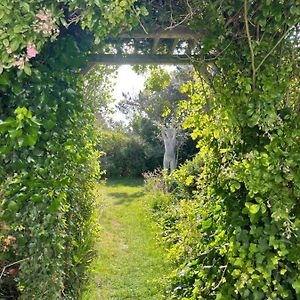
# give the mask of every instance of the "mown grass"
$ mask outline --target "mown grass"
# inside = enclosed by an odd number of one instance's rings
[[[122,300],[126,299],[143,300],[149,299],[156,300],[163,299],[162,294],[162,287],[164,275],[168,272],[168,267],[166,262],[165,253],[158,243],[156,235],[158,229],[151,217],[149,210],[150,205],[143,196],[143,192],[142,181],[137,179],[125,179],[121,180],[110,180],[105,186],[101,186],[102,198],[103,203],[99,221],[101,228],[99,240],[97,247],[98,255],[92,266],[93,272],[91,285],[89,289],[83,296],[82,300],[103,300],[118,299]]]

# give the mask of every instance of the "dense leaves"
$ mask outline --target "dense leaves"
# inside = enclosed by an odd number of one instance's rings
[[[71,61],[73,53],[78,55],[75,42],[67,36],[52,44],[48,44],[40,55],[40,60],[46,60],[43,65],[34,69],[30,78],[16,77],[11,70],[10,86],[1,92],[10,96],[2,105],[2,116],[12,115],[1,122],[1,137],[2,183],[4,191],[4,198],[2,202],[2,219],[8,228],[7,233],[15,237],[16,241],[12,247],[8,249],[6,258],[13,261],[27,258],[19,267],[18,286],[24,298],[57,299],[64,293],[75,292],[71,286],[76,283],[75,279],[82,271],[74,266],[88,258],[91,245],[84,235],[91,234],[90,222],[93,209],[93,182],[97,172],[96,156],[92,144],[88,142],[92,137],[90,108],[77,94],[80,84],[74,71],[66,69],[65,58],[60,55],[62,50],[68,52]],[[18,88],[19,92],[14,92],[14,88]]]
[[[120,131],[116,131],[102,130],[98,135],[97,142],[99,150],[103,152],[101,159],[101,163],[102,167],[105,171],[108,177],[139,177],[146,169],[146,164],[145,145],[142,139],[135,135],[128,133]]]
[[[86,269],[92,255],[95,209],[95,182],[99,173],[97,152],[95,150],[94,120],[93,113],[96,110],[92,96],[84,100],[82,96],[83,81],[80,70],[84,68],[88,51],[93,48],[92,40],[99,41],[107,32],[121,29],[125,16],[129,26],[135,22],[128,13],[131,3],[126,1],[105,3],[90,1],[57,2],[37,1],[2,1],[0,5],[0,98],[0,143],[1,247],[0,266],[5,268],[1,274],[0,298],[16,297],[18,293],[21,299],[78,299],[83,284],[86,278]],[[83,31],[84,27],[94,31],[94,38],[87,30]],[[99,14],[103,17],[95,19]]]
[[[299,174],[299,88],[294,86],[300,72],[296,61],[299,57],[298,33],[299,7],[294,1],[245,1],[232,3],[208,3],[199,7],[201,13],[192,20],[193,28],[201,27],[209,33],[202,41],[201,53],[206,64],[195,65],[199,72],[196,82],[185,85],[182,91],[190,93],[190,101],[181,104],[185,117],[184,127],[193,128],[192,136],[197,140],[200,151],[196,158],[174,173],[172,178],[173,200],[167,199],[167,205],[156,206],[161,209],[159,216],[170,251],[170,257],[174,263],[174,271],[170,278],[170,297],[176,299],[299,299],[299,283]]]
[[[300,294],[299,263],[299,163],[299,36],[299,4],[293,0],[244,1],[188,1],[184,4],[174,1],[167,5],[160,1],[147,2],[150,14],[146,22],[174,26],[187,22],[191,28],[201,31],[203,37],[196,50],[203,63],[194,62],[199,74],[195,81],[185,86],[183,92],[190,94],[190,101],[181,104],[185,121],[184,126],[193,130],[193,137],[198,140],[199,153],[192,163],[188,163],[172,176],[173,197],[161,206],[161,221],[170,250],[170,255],[175,264],[168,297],[175,299],[298,299]],[[133,7],[133,1],[66,1],[62,2],[36,1],[4,1],[0,5],[0,142],[1,258],[1,266],[11,265],[1,276],[1,294],[6,293],[16,286],[21,299],[78,299],[86,262],[90,259],[94,189],[94,180],[98,173],[92,124],[91,104],[83,101],[81,90],[83,83],[79,71],[84,65],[86,52],[92,48],[91,41],[99,42],[109,32],[116,35],[121,29],[129,29],[138,23],[137,16],[145,13],[143,8]]]

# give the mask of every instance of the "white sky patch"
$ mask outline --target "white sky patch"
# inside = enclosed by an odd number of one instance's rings
[[[115,104],[123,99],[123,93],[128,94],[128,93],[133,96],[138,95],[143,88],[148,74],[146,73],[142,75],[137,74],[133,69],[131,65],[121,65],[118,70],[118,74],[115,80],[114,79],[115,84],[115,88],[112,95],[115,100],[114,104],[112,103],[111,107],[115,107]],[[122,121],[126,123],[126,117],[127,116],[116,110],[112,115],[113,120],[117,122]],[[175,70],[177,66],[163,66],[166,70],[170,72]]]
[[[138,95],[141,90],[143,89],[146,78],[146,76],[144,75],[139,75],[134,71],[132,70],[132,66],[128,65],[123,65],[119,67],[117,78],[115,80],[116,86],[115,84],[115,89],[112,95],[115,100],[115,104],[112,104],[113,108],[116,103],[123,99],[123,93],[127,94],[128,93],[131,95]],[[126,116],[117,110],[112,116],[115,121],[124,121],[126,120]]]

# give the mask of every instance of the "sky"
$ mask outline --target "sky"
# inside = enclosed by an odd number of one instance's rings
[[[137,95],[143,88],[146,78],[147,74],[143,75],[139,75],[133,70],[131,65],[121,65],[119,68],[117,78],[114,80],[115,84],[115,88],[113,93],[113,97],[116,101],[115,104],[123,98],[122,93],[129,93],[132,95]],[[111,117],[116,121],[122,121],[126,123],[126,116],[117,110]],[[172,71],[176,69],[176,66],[163,66],[163,68],[169,71]],[[114,104],[111,105],[114,107]]]
[[[119,67],[118,74],[115,80],[115,89],[113,93],[113,96],[116,101],[117,102],[123,98],[121,93],[129,93],[132,95],[138,94],[143,87],[146,79],[146,76],[139,75],[132,70],[132,66],[128,65],[123,65]],[[116,111],[112,116],[115,121],[125,121],[126,119],[125,115],[118,111]]]

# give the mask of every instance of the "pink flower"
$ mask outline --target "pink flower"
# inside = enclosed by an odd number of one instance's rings
[[[31,57],[35,57],[38,53],[38,51],[36,49],[34,44],[28,44],[27,47],[27,54],[31,59]]]
[[[37,16],[39,19],[43,21],[47,20],[48,16],[47,18],[47,15],[40,13],[38,14],[37,15]]]
[[[14,65],[20,70],[24,69],[25,63],[24,62],[24,58],[20,57],[19,60],[16,61]]]

